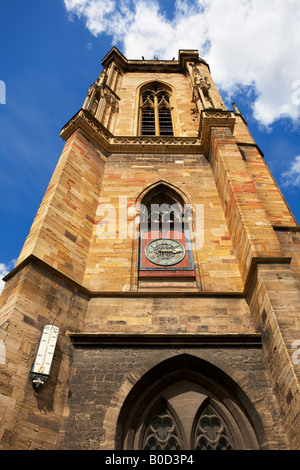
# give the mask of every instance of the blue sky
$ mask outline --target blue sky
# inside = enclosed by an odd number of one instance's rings
[[[21,250],[64,145],[59,135],[62,127],[82,106],[88,88],[96,79],[101,70],[101,60],[114,44],[129,58],[152,58],[156,55],[163,60],[178,56],[178,49],[198,49],[200,54],[210,65],[212,74],[229,108],[234,100],[247,121],[250,131],[263,152],[272,172],[296,218],[300,222],[300,146],[299,127],[300,105],[300,2],[296,0],[164,0],[157,1],[128,0],[12,0],[2,3],[0,21],[0,147],[0,205],[1,219],[0,242],[0,272],[2,276],[11,269]]]

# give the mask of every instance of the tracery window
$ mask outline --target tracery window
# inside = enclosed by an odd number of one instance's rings
[[[144,136],[173,136],[172,111],[170,100],[171,92],[158,83],[152,83],[147,88],[142,90],[140,100],[140,111],[141,115],[140,120],[140,134]]]
[[[146,450],[182,450],[182,444],[178,429],[176,425],[175,420],[171,413],[167,408],[166,405],[161,405],[159,409],[154,413],[145,433],[143,449]]]
[[[150,416],[147,427],[145,428],[142,447],[143,450],[157,450],[161,451],[170,450],[184,450],[183,437],[179,430],[178,420],[180,421],[180,417],[175,418],[168,406],[167,402],[162,402]],[[191,435],[191,450],[234,450],[234,446],[228,429],[223,418],[213,406],[207,400],[199,416],[195,421],[196,425],[192,428]],[[181,429],[185,429],[180,423]]]
[[[122,438],[116,442],[118,450],[156,450],[160,451],[183,450],[257,450],[264,447],[267,439],[263,424],[256,409],[246,395],[242,393],[237,393],[236,383],[227,376],[222,376],[220,369],[208,366],[207,362],[188,354],[181,355],[170,358],[155,366],[142,376],[131,390],[122,407],[119,414],[116,434]]]
[[[207,405],[201,414],[197,424],[195,433],[194,442],[194,450],[233,450],[233,445],[231,441],[225,424],[223,420],[216,410],[213,409],[211,405]]]
[[[154,189],[156,190],[149,194],[143,201],[141,209],[141,225],[143,229],[155,230],[159,230],[159,228],[167,228],[174,227],[183,230],[184,214],[184,205],[184,201],[175,191],[161,184]]]

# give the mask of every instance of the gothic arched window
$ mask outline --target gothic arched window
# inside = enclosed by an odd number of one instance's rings
[[[209,404],[208,404],[202,412],[200,417],[197,423],[194,435],[194,444],[193,448],[196,450],[233,450],[233,445],[230,438],[226,425],[224,421],[218,412]]]
[[[142,229],[157,230],[165,228],[170,229],[170,224],[172,227],[175,223],[179,230],[183,230],[185,204],[181,196],[174,190],[162,184],[155,187],[143,200],[141,206],[141,225]]]
[[[183,447],[181,438],[174,418],[165,404],[162,404],[152,415],[150,422],[145,431],[144,435],[143,450],[181,450]]]
[[[130,450],[170,451],[187,450],[256,450],[265,446],[266,436],[262,422],[256,410],[245,393],[239,393],[238,385],[218,368],[203,360],[188,354],[181,354],[163,361],[141,376],[124,402],[118,418],[118,425],[115,435],[120,436],[117,441],[117,449]]]
[[[191,432],[191,450],[234,450],[234,445],[232,441],[226,424],[224,420],[209,402],[203,409],[195,427]],[[166,403],[162,403],[150,417],[150,421],[144,432],[142,450],[184,450],[183,440],[174,416],[169,409]],[[180,407],[178,411],[182,413],[181,419],[185,418]],[[185,441],[188,442],[188,436],[185,436]],[[184,427],[181,423],[181,428],[184,429]]]
[[[140,96],[140,134],[143,136],[173,136],[172,111],[170,100],[171,92],[161,84],[157,83],[153,83],[142,89]]]
[[[142,278],[158,277],[195,278],[195,273],[191,247],[190,234],[191,212],[191,207],[185,203],[179,192],[162,183],[157,185],[150,191],[146,195],[141,201],[140,220],[140,247],[139,276]]]

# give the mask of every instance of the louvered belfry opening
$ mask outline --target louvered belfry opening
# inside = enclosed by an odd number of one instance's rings
[[[159,109],[159,117],[160,135],[163,136],[173,136],[173,132],[171,114],[170,110],[167,108],[163,108]]]
[[[157,83],[152,83],[141,93],[141,135],[146,136],[173,136],[172,111],[170,103],[170,96],[171,94],[168,90],[164,89],[162,85]]]
[[[142,109],[142,135],[149,136],[155,136],[155,118],[154,99],[150,99],[153,98],[150,94],[150,93],[147,92],[142,95],[142,102],[143,100]]]
[[[159,125],[160,135],[163,136],[173,136],[173,130],[171,112],[169,97],[168,93],[163,91],[163,92],[158,93],[158,107],[159,121]]]

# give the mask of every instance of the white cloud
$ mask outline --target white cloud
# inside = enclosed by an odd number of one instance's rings
[[[85,21],[86,26],[95,37],[105,32],[112,37],[112,42],[119,46],[127,58],[152,58],[156,56],[163,59],[177,58],[179,49],[198,49],[200,54],[210,65],[213,77],[222,90],[230,95],[237,88],[254,87],[256,97],[253,106],[253,112],[258,121],[267,126],[285,116],[295,121],[300,117],[299,100],[292,99],[295,94],[293,86],[300,78],[300,61],[298,60],[300,47],[300,0],[175,0],[172,19],[164,13],[163,7],[169,8],[169,1],[157,0],[64,0],[67,11]]]
[[[296,156],[294,160],[292,161],[290,165],[290,169],[282,174],[282,185],[285,187],[300,187],[300,155]]]
[[[106,32],[110,19],[109,15],[114,14],[116,6],[114,0],[64,0],[67,11],[71,14],[77,15],[80,18],[84,18],[86,23],[86,27],[90,30],[92,34],[96,36],[102,33]]]
[[[3,263],[0,262],[0,295],[5,285],[5,283],[2,279],[12,270],[15,265],[16,261],[16,259],[13,259],[12,261],[7,264]]]
[[[5,282],[2,280],[9,271],[8,267],[4,263],[0,263],[0,294],[4,288]]]

